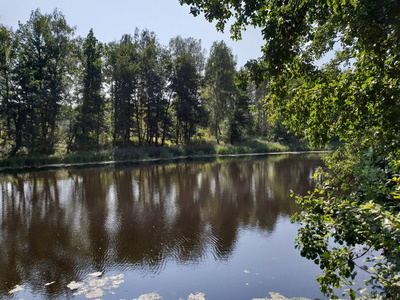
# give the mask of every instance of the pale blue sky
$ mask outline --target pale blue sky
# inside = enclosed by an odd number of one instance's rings
[[[142,29],[146,28],[155,32],[160,41],[164,45],[168,45],[169,39],[178,35],[185,37],[191,37],[202,40],[203,47],[208,51],[212,43],[217,40],[224,40],[238,58],[238,66],[243,66],[248,59],[257,58],[261,55],[260,47],[263,43],[260,31],[250,28],[243,34],[243,40],[236,42],[230,40],[229,28],[224,34],[217,32],[213,24],[208,23],[203,16],[194,17],[190,15],[188,6],[180,6],[178,0],[118,0],[106,1],[84,0],[0,0],[0,23],[10,26],[16,29],[20,20],[23,24],[29,18],[31,11],[39,7],[42,13],[51,12],[56,8],[63,12],[69,24],[77,27],[76,35],[85,37],[92,27],[96,36],[102,43],[120,39],[121,35],[127,33],[133,33],[136,27]]]

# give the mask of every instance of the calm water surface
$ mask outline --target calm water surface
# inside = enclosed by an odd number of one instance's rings
[[[293,199],[289,197],[289,189],[303,194],[311,188],[313,171],[322,163],[319,156],[288,155],[249,159],[136,166],[119,166],[106,168],[76,169],[36,172],[0,176],[0,298],[29,299],[84,299],[88,298],[117,299],[132,299],[155,291],[165,299],[187,299],[190,294],[204,293],[206,299],[248,299],[266,297],[269,292],[277,292],[289,298],[295,297],[322,298],[315,277],[320,271],[313,263],[302,258],[294,247],[297,225],[290,224],[290,217],[297,209]]]

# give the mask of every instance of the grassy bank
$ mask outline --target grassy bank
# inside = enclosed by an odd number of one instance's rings
[[[238,145],[224,145],[226,146],[208,144],[204,145],[179,146],[169,147],[136,147],[119,149],[85,152],[79,152],[67,154],[58,153],[53,155],[31,155],[3,158],[0,161],[0,169],[15,169],[27,167],[36,167],[48,165],[82,164],[87,163],[98,163],[111,161],[120,162],[125,162],[150,159],[156,159],[160,158],[165,159],[185,156],[194,157],[198,157],[214,155],[221,155],[243,154],[276,152],[297,151],[326,150],[333,150],[338,146],[334,144],[330,144],[323,148],[314,148],[304,143],[285,144],[266,142],[249,142],[249,143]]]

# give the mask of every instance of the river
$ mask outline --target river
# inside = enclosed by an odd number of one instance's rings
[[[319,155],[273,155],[255,158],[239,158],[219,160],[166,162],[161,164],[119,165],[86,169],[76,168],[0,175],[0,299],[136,299],[145,294],[161,295],[163,299],[189,299],[191,294],[208,299],[243,299],[264,298],[272,291],[288,297],[324,298],[314,278],[320,273],[318,266],[300,256],[294,245],[298,225],[289,223],[291,215],[298,211],[293,198],[288,197],[290,189],[302,195],[312,188],[312,175],[322,163]]]

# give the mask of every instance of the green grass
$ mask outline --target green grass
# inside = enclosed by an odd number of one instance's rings
[[[330,144],[323,148],[313,148],[305,143],[284,144],[278,143],[259,141],[254,141],[236,145],[219,145],[207,144],[184,146],[156,147],[135,147],[122,149],[69,153],[71,154],[37,155],[29,155],[14,157],[9,157],[0,159],[0,168],[15,169],[27,167],[35,167],[47,165],[62,164],[74,164],[97,163],[111,161],[124,162],[145,160],[148,159],[170,159],[183,156],[197,157],[231,155],[242,154],[297,151],[324,150],[333,150],[340,145]]]

